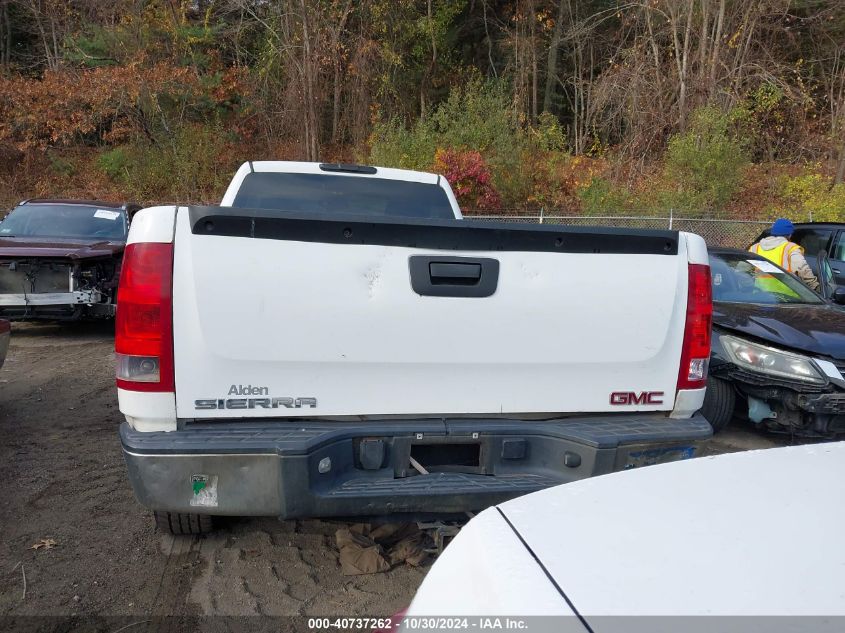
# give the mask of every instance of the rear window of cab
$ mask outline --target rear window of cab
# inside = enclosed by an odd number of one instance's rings
[[[233,202],[234,207],[276,210],[294,212],[311,212],[358,215],[373,215],[384,217],[438,219],[454,219],[454,214],[449,199],[442,187],[434,184],[380,178],[321,174],[255,172],[246,175]]]

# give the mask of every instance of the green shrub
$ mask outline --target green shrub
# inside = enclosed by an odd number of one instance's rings
[[[114,31],[97,26],[89,25],[85,32],[75,34],[66,37],[63,56],[67,61],[87,67],[98,67],[118,64],[114,54],[120,45]]]
[[[625,215],[633,212],[632,207],[634,200],[630,192],[601,177],[593,177],[588,185],[579,189],[578,193],[581,203],[581,211],[584,215],[595,216],[604,216]]]
[[[525,136],[509,97],[506,85],[500,81],[483,81],[476,78],[465,85],[452,89],[447,100],[439,106],[425,123],[432,126],[443,146],[449,145],[453,147],[477,151],[498,161],[505,161],[524,146]]]
[[[437,138],[430,125],[419,123],[411,129],[407,128],[399,119],[394,118],[385,122],[376,124],[371,137],[371,147],[369,160],[372,164],[389,167],[420,170],[426,170],[431,168],[437,148]]]
[[[98,157],[97,165],[106,175],[123,185],[128,196],[140,200],[165,200],[173,202],[210,201],[218,199],[229,180],[235,163],[226,150],[225,131],[218,125],[185,125],[179,129],[168,139],[157,144],[142,140],[105,152]]]
[[[508,97],[505,85],[501,82],[480,80],[476,78],[465,85],[453,88],[447,100],[436,107],[429,117],[419,120],[409,129],[395,118],[376,125],[370,140],[371,149],[370,156],[373,161],[387,166],[406,167],[432,166],[436,149],[446,147],[480,152],[486,158],[495,157],[501,159],[507,158],[524,145],[524,135]]]
[[[125,147],[116,147],[100,154],[96,162],[98,168],[114,181],[125,181],[127,168],[130,161],[129,155]]]
[[[743,177],[743,171],[749,162],[744,139],[733,132],[731,117],[715,107],[699,107],[692,115],[688,131],[672,136],[667,149],[664,176],[664,184],[659,198],[663,206],[683,212],[712,214],[720,211],[738,189]]]
[[[536,126],[531,129],[531,141],[534,146],[541,151],[554,152],[565,152],[567,149],[567,144],[566,133],[557,117],[546,111],[539,115],[539,119]]]
[[[68,178],[74,176],[77,170],[76,166],[73,161],[51,153],[48,153],[49,167],[51,172],[58,176]]]
[[[783,195],[787,202],[786,206],[776,209],[780,215],[798,220],[810,220],[820,222],[845,222],[845,183],[832,185],[830,180],[816,173],[785,179],[783,185]]]

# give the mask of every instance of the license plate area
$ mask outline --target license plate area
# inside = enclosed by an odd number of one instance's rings
[[[467,442],[463,443],[440,443],[412,444],[410,450],[410,457],[425,468],[429,472],[453,472],[476,473],[481,472],[481,444],[476,442]]]
[[[416,436],[393,439],[393,466],[395,478],[413,477],[424,474],[412,463],[412,459],[428,473],[444,473],[491,474],[493,466],[490,462],[490,438],[426,435],[421,437]]]
[[[624,470],[690,459],[696,456],[698,447],[692,444],[683,445],[673,444],[660,446],[650,445],[621,446],[617,459],[617,470]]]

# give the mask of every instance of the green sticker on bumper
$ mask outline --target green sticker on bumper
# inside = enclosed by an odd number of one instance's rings
[[[204,475],[192,475],[192,482],[193,494],[196,495],[206,488],[208,481],[208,476]]]
[[[190,501],[190,505],[196,507],[218,507],[218,501],[217,489],[218,479],[218,475],[209,475],[200,474],[191,476],[192,491],[193,493]]]

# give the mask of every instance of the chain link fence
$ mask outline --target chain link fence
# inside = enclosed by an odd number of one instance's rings
[[[469,211],[465,212],[464,217],[468,220],[486,220],[495,221],[574,225],[648,229],[668,229],[695,233],[702,236],[709,245],[744,249],[754,242],[763,230],[771,226],[771,222],[761,221],[723,220],[698,218],[660,217],[590,216],[574,216],[550,215],[542,211],[521,211],[514,210],[500,212],[492,215]]]

